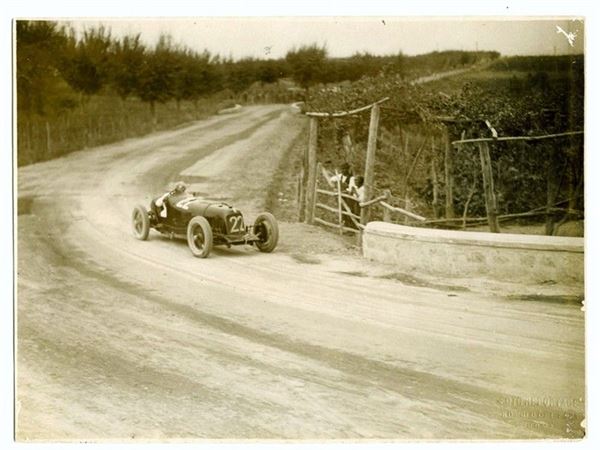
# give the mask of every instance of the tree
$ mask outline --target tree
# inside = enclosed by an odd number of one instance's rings
[[[357,80],[364,76],[376,76],[382,69],[385,61],[390,58],[374,56],[367,52],[363,53],[356,53],[349,59],[350,67],[346,72],[347,72],[346,78],[352,81]],[[392,66],[392,62],[387,65]]]
[[[280,78],[284,76],[284,69],[282,64],[280,60],[266,60],[259,62],[258,71],[258,78],[260,82],[264,84],[273,83]]]
[[[119,96],[124,100],[136,91],[140,82],[140,74],[146,55],[146,51],[144,46],[140,41],[140,34],[130,36],[126,36],[119,40],[114,41],[111,47],[111,59],[109,76],[111,84]]]
[[[406,58],[402,51],[399,51],[397,55],[394,58],[392,63],[391,64],[391,70],[396,73],[403,77],[405,76],[406,69],[407,63]]]
[[[176,102],[177,110],[180,110],[181,101],[190,95],[191,89],[194,87],[190,85],[190,77],[191,71],[190,64],[192,57],[185,48],[174,48],[171,57],[172,63],[171,68],[173,80],[172,91],[173,97]]]
[[[226,88],[230,89],[236,94],[241,92],[250,87],[253,83],[259,79],[259,61],[252,58],[244,58],[236,62],[230,59],[225,61],[223,68],[225,71],[225,84]]]
[[[150,106],[154,129],[157,124],[156,103],[163,103],[170,99],[174,96],[175,75],[173,69],[176,62],[176,58],[172,47],[170,35],[162,35],[155,47],[152,51],[147,52],[139,72],[139,82],[136,90],[139,97]]]
[[[61,63],[61,72],[64,78],[74,90],[88,96],[99,92],[108,79],[110,54],[109,50],[112,44],[111,33],[101,26],[97,28],[93,28],[84,31],[82,39],[78,40],[73,29],[68,37]]]
[[[304,89],[307,95],[309,87],[323,80],[325,64],[327,56],[327,52],[325,47],[319,47],[316,43],[309,46],[303,46],[298,49],[293,49],[286,54],[286,61],[290,67],[291,76],[298,85]]]
[[[192,101],[197,108],[198,101],[202,96],[214,91],[218,88],[216,75],[214,65],[211,65],[211,54],[206,50],[202,53],[194,52],[188,49],[180,56],[181,60],[181,70],[177,73],[176,88],[176,99]]]
[[[16,24],[16,67],[17,107],[19,112],[45,114],[49,106],[49,100],[58,97],[64,97],[64,83],[57,69],[57,59],[61,57],[66,43],[66,34],[64,29],[53,22],[45,21],[29,21],[19,20]]]

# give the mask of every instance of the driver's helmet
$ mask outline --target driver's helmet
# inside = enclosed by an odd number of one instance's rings
[[[187,187],[186,183],[182,181],[178,181],[175,185],[173,191],[177,193],[182,193],[186,191]]]

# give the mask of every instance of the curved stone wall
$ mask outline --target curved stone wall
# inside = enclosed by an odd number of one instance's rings
[[[584,238],[506,234],[444,230],[411,227],[381,222],[370,222],[364,231],[362,239],[363,255],[369,259],[396,265],[404,271],[419,271],[440,276],[481,277],[512,281],[522,281],[541,282],[550,280],[560,283],[582,283],[584,279]]]

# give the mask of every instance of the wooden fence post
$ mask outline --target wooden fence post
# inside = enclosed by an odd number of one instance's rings
[[[432,153],[431,166],[432,188],[433,189],[432,196],[433,194],[432,202],[434,217],[436,220],[439,216],[438,203],[438,183],[437,176],[436,163],[435,144],[434,137],[432,137]]]
[[[304,222],[305,216],[306,194],[305,170],[302,166],[298,175],[297,190],[297,194],[298,218],[298,222]]]
[[[448,130],[446,130],[445,137],[445,151],[444,160],[445,182],[445,218],[454,218],[453,195],[453,150],[450,144],[450,138]]]
[[[556,151],[554,147],[550,147],[547,152],[546,181],[546,207],[545,230],[545,235],[553,235],[555,227],[555,218],[552,212],[552,210],[556,201],[560,186],[560,180],[558,176],[558,168],[556,162]]]
[[[315,177],[314,188],[312,194],[313,201],[312,204],[312,210],[310,211],[310,215],[312,223],[314,222],[315,214],[317,199],[317,191],[318,187],[317,176],[316,176],[321,170],[321,164],[320,162],[316,164],[315,173]]]
[[[310,141],[310,134],[309,136],[309,143],[304,149],[301,168],[301,179],[300,183],[301,189],[299,199],[299,206],[298,204],[299,212],[299,222],[304,222],[306,219],[306,206],[307,196],[308,174],[308,157]]]
[[[337,193],[338,209],[338,213],[339,235],[343,234],[343,227],[344,225],[342,211],[342,206],[341,185],[341,181],[339,176],[338,175],[336,184],[337,188]]]
[[[47,120],[45,123],[46,133],[46,147],[47,155],[51,155],[52,151],[52,150],[51,129],[50,124]]]
[[[352,140],[351,137],[347,131],[343,136],[342,139],[342,144],[344,151],[346,160],[351,160],[354,153]]]
[[[494,192],[494,185],[492,168],[489,147],[486,141],[478,143],[480,156],[483,180],[483,185],[485,193],[485,203],[490,231],[494,233],[499,233],[500,231],[497,215],[497,204]]]
[[[383,206],[382,206],[383,210],[383,221],[386,222],[392,222],[391,212],[387,207]],[[386,191],[385,193],[386,197],[385,201],[389,204],[391,200],[391,191],[387,190]]]
[[[375,104],[371,110],[367,148],[364,179],[364,192],[365,196],[364,201],[368,201],[372,199],[374,175],[375,156],[377,139],[378,125],[380,113],[380,108],[378,104]],[[361,209],[361,224],[366,225],[369,220],[370,211],[369,206]]]
[[[308,165],[307,200],[307,207],[306,222],[313,225],[315,202],[315,193],[317,169],[317,160],[316,156],[317,152],[318,122],[317,117],[311,117],[310,120],[309,139],[308,148],[308,155],[307,159]]]

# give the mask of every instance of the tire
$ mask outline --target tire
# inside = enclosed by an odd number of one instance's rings
[[[150,223],[148,213],[146,209],[141,205],[137,205],[134,209],[131,216],[132,224],[132,228],[133,234],[135,238],[141,240],[145,240],[148,238],[150,227]]]
[[[187,231],[187,240],[189,248],[194,256],[202,258],[206,258],[212,250],[213,240],[213,234],[209,223],[203,216],[197,216],[192,218],[188,224]]]
[[[278,224],[274,216],[269,213],[261,213],[256,219],[254,225],[254,233],[259,236],[259,241],[254,242],[260,252],[271,253],[276,247],[278,242],[279,236]]]

